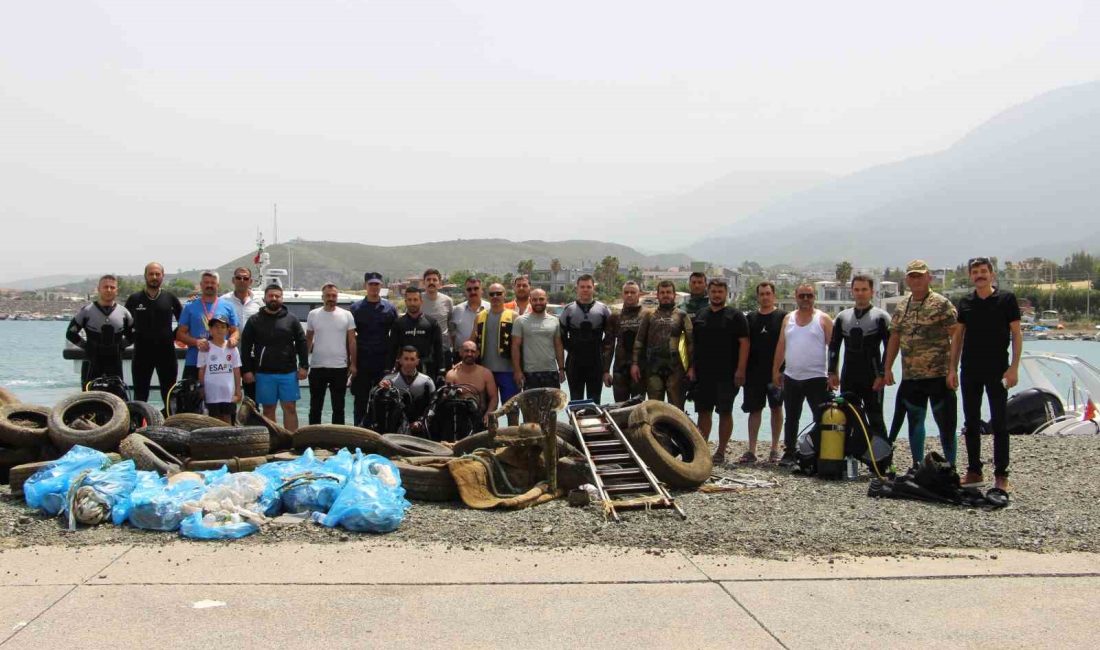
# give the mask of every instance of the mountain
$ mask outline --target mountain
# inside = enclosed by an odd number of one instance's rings
[[[365,244],[298,240],[268,247],[272,267],[293,269],[293,284],[300,287],[318,287],[326,281],[333,281],[343,287],[358,288],[362,285],[364,271],[380,271],[388,279],[421,273],[429,267],[441,269],[445,274],[467,268],[496,274],[515,273],[517,265],[521,260],[532,259],[536,268],[549,268],[551,259],[558,258],[564,268],[595,265],[606,256],[616,256],[624,270],[635,264],[641,267],[683,265],[691,261],[683,254],[645,255],[632,248],[620,244],[589,240],[547,241],[534,240],[517,242],[501,239],[477,239],[426,243],[400,246],[374,246]],[[223,278],[228,278],[235,267],[252,265],[252,252],[225,264],[218,269]]]
[[[732,172],[689,191],[641,203],[607,216],[589,225],[585,233],[593,238],[617,241],[645,250],[676,250],[694,243],[700,232],[706,232],[738,218],[745,217],[784,197],[820,184],[835,177],[824,172],[800,170],[745,169]],[[691,227],[675,227],[686,223]]]
[[[84,284],[84,281],[89,279],[89,274],[77,275],[56,274],[56,275],[41,276],[17,280],[5,281],[0,282],[0,287],[7,289],[13,289],[23,291],[30,291],[47,288],[52,288],[75,283]],[[92,282],[94,285],[95,281],[93,278]]]
[[[975,129],[945,151],[872,168],[820,184],[773,203],[716,231],[686,249],[695,257],[734,264],[748,258],[767,264],[849,259],[858,266],[900,265],[912,258],[924,258],[934,265],[953,265],[979,254],[1018,260],[1032,250],[1044,250],[1071,243],[1061,253],[1081,247],[1081,242],[1095,242],[1100,234],[1100,166],[1100,81],[1052,91],[1003,112]]]

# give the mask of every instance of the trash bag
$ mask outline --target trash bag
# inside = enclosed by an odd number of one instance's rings
[[[56,461],[42,468],[28,479],[24,485],[24,494],[27,505],[50,515],[57,515],[63,511],[73,479],[85,471],[107,468],[111,463],[107,456],[99,451],[78,445],[71,448],[66,454]]]
[[[327,512],[339,494],[351,470],[354,458],[348,450],[343,449],[325,462],[315,458],[312,449],[307,449],[300,457],[294,460],[265,464],[254,471],[268,478],[279,492],[283,511],[291,513],[314,512]]]
[[[197,539],[232,539],[247,536],[257,531],[267,521],[266,513],[276,514],[279,507],[279,497],[270,479],[256,472],[229,474],[212,483],[199,498],[182,504],[181,508],[184,518],[179,532],[185,537]]]
[[[71,483],[69,492],[65,500],[62,514],[68,516],[68,530],[75,530],[77,522],[87,525],[97,525],[110,519],[116,505],[127,499],[137,484],[137,471],[133,460],[125,460],[101,470],[85,470]]]
[[[152,530],[173,531],[178,529],[184,517],[181,509],[184,502],[198,500],[206,490],[206,483],[198,478],[187,478],[170,482],[168,478],[157,475],[155,479],[146,478],[144,471],[131,495],[128,507],[128,521],[137,528]]]
[[[116,503],[112,510],[112,521],[114,525],[120,526],[128,520],[136,495],[139,503],[146,503],[152,490],[163,490],[169,483],[168,479],[155,471],[147,471],[137,470],[136,474],[135,485],[133,489],[127,496]],[[181,473],[172,476],[172,484],[182,481],[189,482],[198,482],[204,485],[208,485],[229,473],[225,466],[217,470]]]
[[[395,530],[402,522],[406,511],[411,505],[404,497],[405,492],[402,486],[398,469],[392,462],[378,455],[372,454],[364,457],[358,454],[346,483],[327,514],[314,513],[312,520],[327,527],[340,526],[350,531],[383,533]]]

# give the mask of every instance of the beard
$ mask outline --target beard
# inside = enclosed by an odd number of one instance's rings
[[[264,304],[269,311],[274,312],[278,310],[280,306],[281,306],[279,302],[275,301],[269,301]]]

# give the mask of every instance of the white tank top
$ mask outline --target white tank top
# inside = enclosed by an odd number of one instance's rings
[[[791,312],[785,330],[785,366],[784,374],[793,379],[801,381],[816,378],[823,378],[827,376],[827,343],[820,319],[825,313],[815,309],[809,323],[803,327],[796,324],[797,312]]]

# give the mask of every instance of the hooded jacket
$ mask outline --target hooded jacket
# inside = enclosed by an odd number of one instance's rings
[[[278,374],[293,372],[300,368],[308,368],[308,349],[305,332],[299,320],[283,306],[274,315],[263,309],[249,318],[243,330],[240,342],[242,366],[242,372],[256,372]]]

